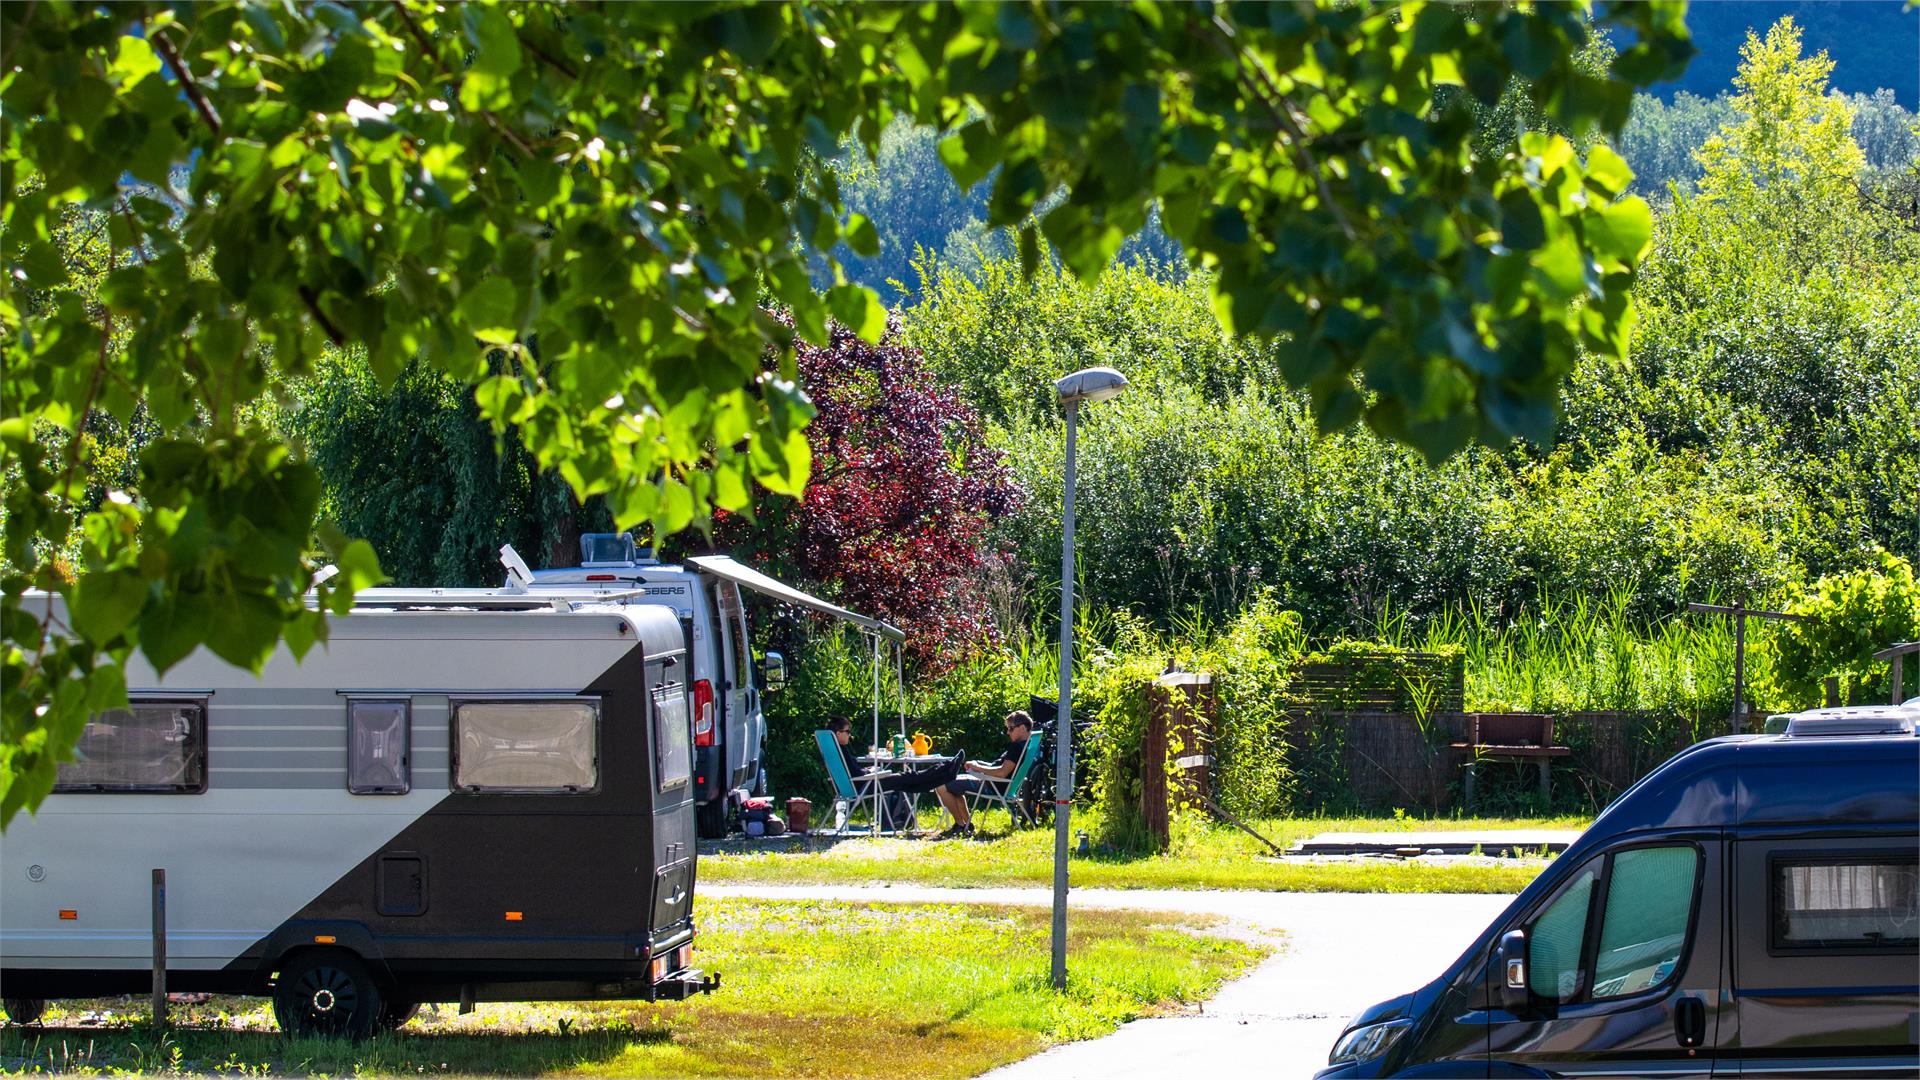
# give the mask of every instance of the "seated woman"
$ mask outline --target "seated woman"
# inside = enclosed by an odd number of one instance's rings
[[[965,750],[959,750],[951,761],[928,770],[900,773],[886,772],[881,777],[879,787],[884,792],[924,793],[941,789],[956,778],[964,760]],[[849,776],[857,779],[877,771],[862,768],[851,745],[851,721],[841,716],[826,721],[826,729],[832,733],[845,761]]]
[[[965,797],[980,790],[982,778],[1006,779],[1014,773],[1023,757],[1032,726],[1031,717],[1024,711],[1014,711],[1003,719],[1009,743],[1000,756],[992,761],[966,761],[963,767],[968,775],[956,777],[935,791],[942,805],[954,819],[955,823],[938,838],[967,837],[973,835],[974,829]]]

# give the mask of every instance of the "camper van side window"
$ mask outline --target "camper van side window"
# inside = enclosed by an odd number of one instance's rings
[[[583,794],[598,790],[599,701],[585,699],[523,701],[456,701],[452,703],[453,790],[470,793],[532,793]]]
[[[1920,861],[1910,854],[1889,852],[1799,859],[1778,858],[1771,862],[1772,892],[1772,944],[1775,952],[1913,953],[1920,944]]]
[[[205,700],[134,700],[129,709],[101,713],[88,722],[75,748],[77,760],[58,766],[55,792],[199,794],[207,790],[206,707]]]
[[[348,791],[353,794],[406,794],[410,789],[410,703],[405,700],[350,699],[348,703]]]

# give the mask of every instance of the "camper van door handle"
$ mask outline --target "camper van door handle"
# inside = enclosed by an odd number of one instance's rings
[[[1683,997],[1676,1002],[1674,1018],[1677,1040],[1682,1047],[1691,1048],[1699,1047],[1704,1040],[1705,1026],[1705,1006],[1701,999],[1694,997]]]

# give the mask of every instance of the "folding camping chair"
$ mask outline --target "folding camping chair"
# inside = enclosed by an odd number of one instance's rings
[[[1016,825],[1024,819],[1028,825],[1037,824],[1022,800],[1021,793],[1028,776],[1039,758],[1042,740],[1030,732],[1020,761],[1011,775],[1002,779],[975,775],[979,782],[978,789],[969,796],[968,806],[970,815],[983,804],[997,804],[1006,808]]]
[[[851,776],[832,732],[822,729],[814,733],[829,777],[832,782],[836,799],[834,833],[843,832],[853,813],[865,805],[869,811],[870,831],[877,835],[881,820],[879,806],[881,796],[880,775],[870,775],[857,778]]]

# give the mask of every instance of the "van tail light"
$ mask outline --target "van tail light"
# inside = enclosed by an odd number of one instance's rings
[[[698,747],[712,747],[715,741],[715,701],[712,685],[709,680],[702,679],[695,682],[693,688],[693,707],[694,745]]]

